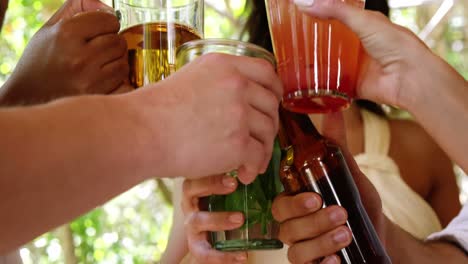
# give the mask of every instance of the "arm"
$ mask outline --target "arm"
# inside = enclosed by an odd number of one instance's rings
[[[445,62],[429,50],[425,49],[414,49],[414,58],[420,58],[413,61],[419,65],[414,65],[405,77],[408,82],[407,91],[401,100],[401,105],[410,111],[414,116],[417,121],[421,124],[450,157],[466,171],[468,171],[468,159],[466,159],[466,151],[468,148],[468,138],[465,133],[468,129],[468,82]]]
[[[84,0],[83,6],[88,6],[87,9],[73,7],[80,0],[69,0],[63,6],[32,38],[9,79],[0,90],[0,106],[30,105],[47,102],[53,99],[68,96],[84,94],[108,94],[119,88],[128,77],[128,68],[127,51],[125,39],[117,34],[120,27],[118,20],[112,13],[94,10],[102,9],[105,5],[96,0]],[[83,12],[87,10],[91,12]]]
[[[181,263],[182,259],[187,255],[188,251],[187,239],[186,237],[184,223],[184,215],[181,207],[182,197],[182,187],[183,179],[177,179],[174,184],[173,199],[174,210],[173,217],[173,221],[167,247],[160,261],[162,263]]]
[[[401,176],[405,182],[425,200],[426,200],[435,211],[442,225],[445,226],[459,213],[461,207],[458,195],[459,191],[456,180],[453,168],[453,164],[441,148],[437,145],[429,134],[419,125],[415,122],[408,120],[391,120],[392,140],[389,154],[395,161],[400,169]]]
[[[466,171],[468,170],[468,162],[465,152],[468,147],[468,138],[466,134],[468,127],[468,82],[439,57],[434,54],[409,30],[391,23],[387,18],[380,14],[357,8],[342,1],[320,0],[295,0],[302,10],[313,16],[339,19],[357,34],[363,46],[370,58],[368,63],[363,67],[359,82],[357,93],[360,97],[382,103],[396,105],[406,109],[413,114],[416,119],[429,133],[448,155]]]
[[[145,143],[150,141],[150,136],[142,121],[142,117],[135,110],[135,105],[117,97],[83,97],[78,99],[60,101],[51,105],[32,108],[0,110],[0,144],[2,150],[0,154],[0,207],[2,214],[0,221],[0,231],[1,235],[0,252],[5,252],[54,227],[73,219],[144,180],[146,176],[158,171],[149,168],[149,164],[160,164],[159,150],[149,153]],[[151,141],[159,135],[153,133]],[[165,171],[161,171],[156,175],[164,175]]]
[[[432,184],[431,190],[428,197],[426,198],[437,214],[443,227],[447,226],[452,219],[460,212],[461,206],[459,196],[460,191],[457,184],[453,166],[453,164],[442,150],[434,143],[432,143],[433,148],[427,153],[431,153],[431,159],[428,173],[430,173]]]
[[[0,218],[0,254],[19,245],[52,228],[68,221],[144,180],[148,177],[175,177],[181,175],[192,178],[221,173],[242,167],[254,169],[242,175],[245,183],[252,181],[262,168],[264,161],[270,158],[271,148],[277,129],[277,109],[281,92],[281,86],[272,66],[256,59],[226,55],[203,56],[165,80],[128,94],[109,96],[86,96],[60,100],[53,103],[34,107],[14,108],[0,108],[0,210],[3,214]],[[202,149],[204,155],[199,154]]]
[[[452,244],[443,241],[437,242],[423,242],[416,239],[391,222],[387,218],[387,237],[386,244],[387,250],[392,259],[392,263],[424,263],[428,264],[445,263],[449,263],[458,264],[467,263],[468,259],[467,255],[459,248]]]

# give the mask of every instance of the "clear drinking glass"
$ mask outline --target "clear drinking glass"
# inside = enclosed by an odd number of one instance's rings
[[[228,211],[242,212],[245,216],[245,224],[240,228],[234,230],[213,232],[211,234],[211,238],[214,248],[224,251],[253,250],[276,249],[282,248],[283,244],[277,239],[279,230],[279,224],[272,218],[271,207],[274,198],[284,189],[279,178],[279,171],[281,159],[281,151],[278,141],[275,141],[274,149],[268,169],[264,174],[258,176],[254,182],[248,185],[245,185],[239,182],[238,187],[234,193],[227,195],[213,195],[202,200],[203,209],[213,212]],[[179,69],[196,58],[205,54],[214,52],[242,56],[248,56],[266,59],[274,65],[275,61],[274,56],[269,52],[258,46],[248,43],[232,40],[210,39],[187,42],[177,50],[176,68]],[[230,175],[236,178],[236,173],[231,171]]]
[[[192,40],[203,38],[204,6],[204,0],[118,0],[114,3],[121,25],[121,30],[120,34],[126,39],[128,47],[128,57],[130,69],[129,80],[130,84],[136,88],[143,86],[143,85],[165,79],[171,73],[175,70],[174,66],[175,62],[175,54],[177,47],[186,42]]]
[[[359,65],[359,58],[361,54],[361,47],[359,39],[352,31],[339,21],[331,19],[321,19],[310,17],[299,10],[293,1],[283,0],[265,0],[267,8],[268,17],[273,46],[277,61],[277,71],[284,85],[283,106],[288,110],[301,113],[323,113],[336,111],[346,108],[351,102],[355,95],[355,91]],[[340,0],[364,9],[365,0]]]

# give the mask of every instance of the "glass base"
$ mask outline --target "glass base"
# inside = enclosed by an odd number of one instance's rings
[[[283,97],[283,106],[290,111],[300,113],[306,114],[315,113],[327,113],[336,112],[347,108],[350,104],[352,100],[346,93],[336,91],[332,90],[327,90],[319,89],[317,90],[306,90],[294,91],[287,94]]]
[[[283,243],[278,240],[272,239],[253,239],[249,240],[243,239],[238,240],[230,240],[218,241],[214,244],[214,248],[221,251],[235,251],[258,250],[268,250],[279,249],[283,248]]]

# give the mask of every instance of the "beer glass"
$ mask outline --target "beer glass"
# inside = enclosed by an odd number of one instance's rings
[[[128,47],[128,59],[130,68],[129,81],[132,86],[137,88],[150,83],[165,79],[168,75],[174,71],[175,57],[176,48],[182,44],[188,41],[202,38],[203,34],[204,8],[204,0],[119,0],[114,2],[115,8],[121,24],[121,30],[120,34],[126,39]]]
[[[336,111],[346,108],[351,102],[355,94],[361,48],[359,39],[350,29],[337,20],[313,18],[299,10],[293,1],[281,0],[265,0],[267,8],[268,17],[273,46],[277,61],[277,71],[284,85],[283,106],[288,110],[300,113],[323,113]],[[363,8],[366,0],[340,0],[342,1]]]
[[[281,153],[279,142],[275,142],[274,149],[268,169],[264,174],[258,176],[254,182],[248,185],[245,185],[239,182],[238,188],[232,194],[224,195],[213,195],[202,200],[202,210],[207,210],[213,212],[231,211],[242,212],[245,217],[245,222],[243,226],[237,229],[233,230],[220,231],[211,233],[211,239],[214,248],[224,251],[253,250],[275,249],[282,248],[283,244],[277,239],[279,230],[279,224],[273,219],[271,211],[271,206],[274,199],[283,189],[279,176],[279,172],[281,159]],[[264,49],[252,44],[233,40],[211,39],[205,39],[188,42],[182,45],[177,51],[176,68],[178,69],[198,57],[205,54],[214,52],[242,56],[248,56],[262,58],[275,65],[274,55]],[[232,177],[236,177],[236,172],[229,173]]]

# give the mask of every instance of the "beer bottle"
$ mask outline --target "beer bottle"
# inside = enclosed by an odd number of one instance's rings
[[[285,152],[282,159],[280,176],[286,192],[292,195],[304,192],[315,192],[321,195],[323,200],[323,206],[338,205],[343,207],[347,210],[349,218],[346,224],[352,232],[352,242],[349,246],[337,253],[341,259],[341,263],[356,264],[368,263],[373,264],[386,264],[391,263],[363,206],[351,173],[339,146],[333,142],[320,135],[307,115],[290,112],[284,109],[280,109],[280,118],[282,127],[280,133],[280,139],[282,147]]]

